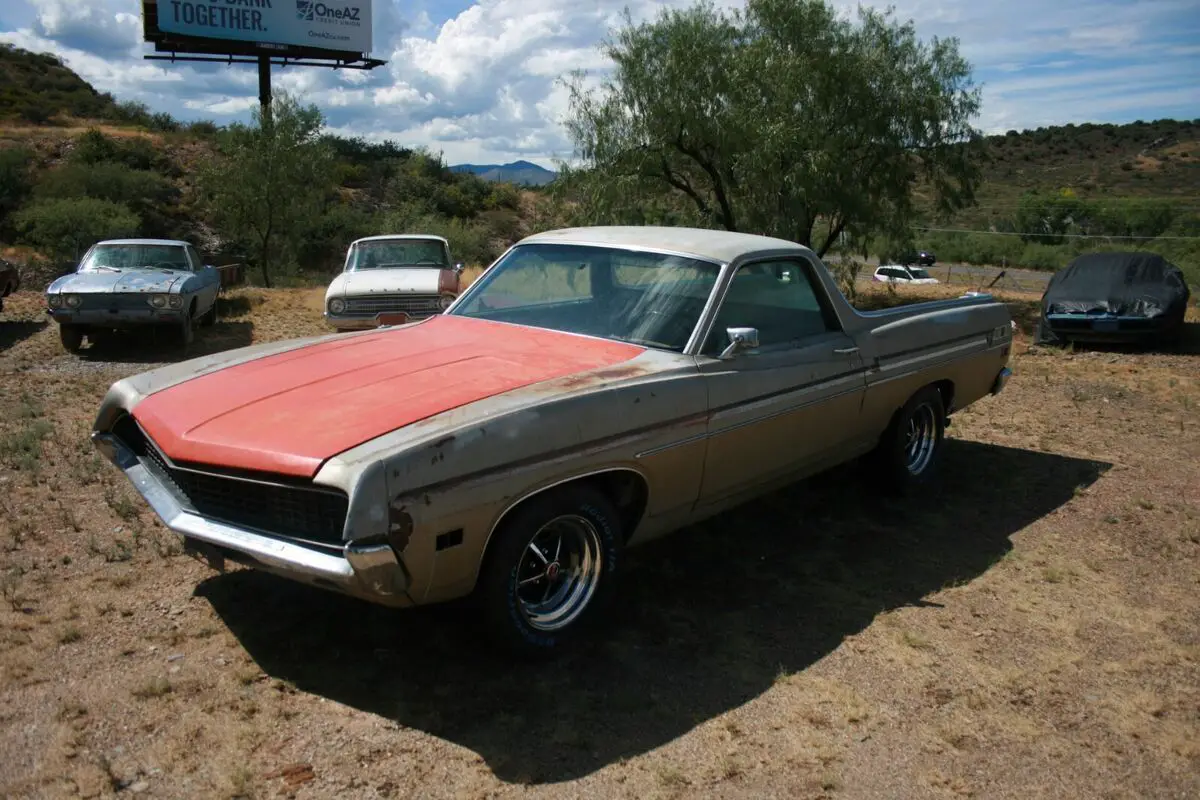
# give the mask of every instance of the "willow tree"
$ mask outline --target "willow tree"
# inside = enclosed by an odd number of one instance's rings
[[[334,152],[322,136],[323,116],[315,105],[301,106],[296,99],[282,92],[275,96],[267,115],[259,108],[254,109],[251,124],[234,123],[221,133],[219,140],[220,157],[210,162],[200,175],[200,185],[213,219],[225,235],[254,247],[265,287],[271,287],[272,270],[292,256],[296,244],[321,213],[323,201],[334,186]]]
[[[620,222],[635,219],[645,202],[675,197],[700,225],[779,236],[812,247],[822,256],[842,234],[902,234],[913,218],[916,193],[931,210],[949,212],[972,203],[979,176],[975,158],[982,140],[971,124],[981,100],[955,39],[921,41],[911,22],[899,23],[890,12],[860,9],[856,20],[842,17],[821,0],[748,0],[744,11],[724,12],[705,1],[689,9],[664,11],[653,21],[635,24],[629,15],[602,47],[615,68],[598,86],[589,89],[585,72],[572,74],[567,126],[581,166],[566,170],[564,185],[581,202],[588,222]]]

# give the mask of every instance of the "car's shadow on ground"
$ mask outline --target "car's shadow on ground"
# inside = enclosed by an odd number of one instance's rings
[[[245,321],[218,321],[209,327],[196,327],[194,341],[185,348],[177,331],[166,327],[110,332],[94,344],[89,344],[78,352],[81,360],[114,363],[153,364],[171,363],[246,346],[252,343],[253,323]]]
[[[4,351],[44,330],[48,324],[48,320],[22,320],[10,321],[0,320],[0,352]]]
[[[780,671],[802,671],[868,625],[882,611],[917,603],[933,590],[977,578],[1011,549],[1009,536],[1069,501],[1078,488],[1092,483],[1111,465],[1030,451],[948,439],[939,482],[906,501],[874,501],[875,490],[849,467],[791,488],[630,553],[617,620],[606,636],[560,661],[536,665],[505,661],[480,643],[466,612],[454,607],[395,612],[246,570],[207,579],[198,589],[265,672],[297,687],[473,749],[504,780],[542,783],[572,779],[667,743],[700,723],[742,705],[770,688]]]

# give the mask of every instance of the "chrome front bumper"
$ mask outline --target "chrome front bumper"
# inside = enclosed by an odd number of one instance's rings
[[[148,469],[120,439],[111,434],[95,431],[90,437],[97,449],[123,472],[167,527],[183,537],[186,550],[202,557],[214,568],[223,571],[226,558],[237,563],[321,588],[335,591],[383,605],[404,607],[414,605],[406,592],[409,580],[393,549],[387,544],[358,545],[352,542],[345,545],[341,555],[325,553],[281,539],[200,516],[188,507]]]
[[[995,395],[999,394],[1006,386],[1012,375],[1012,370],[1007,367],[1003,367],[1000,371],[996,378],[990,391],[990,394]]]

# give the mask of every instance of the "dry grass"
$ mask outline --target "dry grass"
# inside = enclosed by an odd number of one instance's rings
[[[1187,354],[1031,349],[1019,338],[1010,388],[955,417],[939,482],[910,501],[882,500],[851,467],[796,487],[632,554],[616,627],[582,652],[555,664],[515,667],[482,649],[458,608],[396,613],[242,570],[219,577],[166,544],[173,541],[112,468],[98,459],[85,439],[100,397],[113,379],[180,356],[173,344],[66,357],[33,295],[21,294],[0,315],[0,757],[0,795],[7,797],[150,796],[441,797],[477,796],[764,797],[1180,797],[1200,794],[1200,361]],[[231,295],[222,322],[201,332],[194,352],[322,331],[319,290],[242,290]],[[1036,296],[1005,295],[1027,332]],[[863,303],[892,302],[886,290]]]

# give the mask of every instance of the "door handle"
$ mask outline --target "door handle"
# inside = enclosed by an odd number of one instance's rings
[[[856,346],[850,346],[852,347],[840,348],[836,348],[833,352],[840,355],[847,355],[857,353],[860,349]]]

